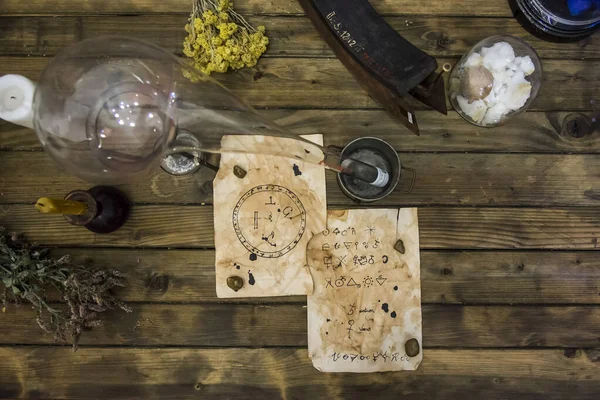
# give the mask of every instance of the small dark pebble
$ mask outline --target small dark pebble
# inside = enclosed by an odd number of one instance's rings
[[[413,338],[414,339],[409,339],[405,344],[405,349],[406,353],[409,357],[413,357],[419,354],[420,350],[420,348],[419,343],[417,339]]]
[[[227,278],[227,283],[228,287],[236,292],[240,290],[243,286],[244,281],[241,277],[237,276],[231,276]]]
[[[247,172],[241,167],[237,165],[233,168],[234,175],[239,178],[242,179],[246,176]]]
[[[399,239],[394,246],[394,249],[401,253],[401,254],[405,254],[405,248],[402,240]]]

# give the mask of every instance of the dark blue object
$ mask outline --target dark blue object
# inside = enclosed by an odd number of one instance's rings
[[[559,42],[578,41],[593,33],[600,25],[600,0],[509,0],[515,18],[531,33],[540,38],[545,40]]]
[[[593,5],[598,6],[600,0],[567,0],[567,4],[570,12],[572,16],[578,16],[587,11],[591,9]]]

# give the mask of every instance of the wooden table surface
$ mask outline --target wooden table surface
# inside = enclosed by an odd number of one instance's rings
[[[600,114],[600,33],[580,43],[555,44],[535,39],[516,23],[505,0],[372,0],[373,4],[404,37],[442,61],[454,62],[481,38],[500,33],[523,37],[540,53],[544,68],[544,85],[531,110],[503,127],[488,130],[472,126],[452,112],[446,117],[426,109],[418,113],[423,134],[418,138],[392,120],[359,86],[319,37],[295,0],[236,0],[236,9],[255,24],[264,24],[272,42],[258,66],[218,78],[265,114],[297,133],[323,132],[326,144],[342,145],[359,136],[381,136],[397,148],[404,164],[417,170],[416,186],[411,194],[394,193],[377,206],[419,206],[421,240],[424,361],[416,372],[369,374],[323,374],[313,368],[308,358],[305,297],[226,301],[215,298],[212,190],[208,171],[179,179],[159,172],[151,180],[121,187],[135,203],[130,221],[117,233],[101,236],[65,224],[60,218],[41,218],[31,205],[40,195],[57,196],[91,186],[63,172],[43,153],[33,131],[0,121],[0,225],[26,233],[30,240],[56,248],[52,254],[70,253],[80,260],[93,259],[97,265],[128,271],[132,285],[121,293],[135,307],[132,315],[116,314],[104,326],[84,335],[78,353],[40,333],[27,306],[0,314],[0,398],[109,398],[302,399],[306,398],[517,399],[598,399],[600,395],[600,259],[597,255],[600,220],[600,133],[574,137],[561,129],[564,118],[572,113]],[[190,3],[186,0],[0,0],[0,75],[17,72],[35,80],[53,55],[76,40],[112,33],[144,38],[180,55]],[[329,207],[351,206],[328,173],[327,190]]]

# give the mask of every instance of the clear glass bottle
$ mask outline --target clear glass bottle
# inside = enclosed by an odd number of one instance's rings
[[[388,180],[380,178],[386,172],[355,160],[347,160],[342,164],[339,152],[329,150],[301,138],[262,118],[259,114],[224,87],[189,64],[158,47],[142,41],[121,37],[102,37],[82,41],[61,52],[42,73],[34,95],[34,127],[45,150],[68,171],[90,182],[112,184],[125,183],[144,176],[158,166],[166,155],[186,152],[235,153],[249,153],[278,155],[317,164],[340,173],[346,173],[360,180],[377,185]],[[183,132],[197,140],[195,144],[176,142],[176,135]],[[272,140],[260,140],[270,135],[281,138],[274,147]],[[222,140],[225,135],[235,135],[235,140]]]

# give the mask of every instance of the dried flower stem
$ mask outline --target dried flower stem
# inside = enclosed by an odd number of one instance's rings
[[[125,286],[126,276],[118,271],[110,270],[89,269],[83,266],[72,264],[69,256],[54,259],[46,256],[48,250],[39,248],[26,242],[21,235],[7,234],[4,228],[0,227],[0,279],[5,287],[2,296],[3,310],[7,307],[9,295],[18,304],[23,301],[29,302],[36,313],[36,321],[42,330],[58,340],[66,340],[66,332],[70,332],[73,342],[73,347],[76,351],[81,334],[85,331],[103,323],[97,314],[117,308],[130,313],[130,308],[112,292],[114,288]],[[67,303],[70,315],[49,305],[42,294],[49,288],[53,288],[60,293],[62,299]]]
[[[268,39],[264,34],[265,30],[264,25],[255,28],[251,25],[239,14],[233,10],[233,3],[229,0],[192,0],[192,10],[188,23],[185,28],[189,35],[184,41],[183,46],[184,54],[194,60],[194,66],[207,74],[214,72],[226,72],[228,68],[237,69],[254,66],[259,58],[266,50]]]

